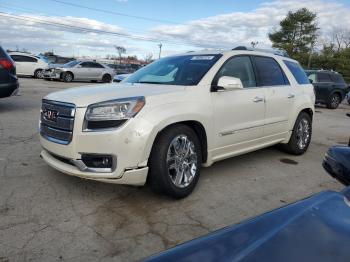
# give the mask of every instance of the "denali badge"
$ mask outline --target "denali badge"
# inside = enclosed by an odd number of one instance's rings
[[[45,120],[50,121],[56,122],[58,117],[58,112],[55,110],[48,109],[44,109],[43,111],[43,115]]]

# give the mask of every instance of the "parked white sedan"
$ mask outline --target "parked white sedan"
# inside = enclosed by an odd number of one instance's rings
[[[10,52],[9,54],[13,60],[14,60],[16,65],[17,75],[21,75],[30,76],[37,78],[42,78],[43,72],[44,70],[48,68],[48,61],[45,61],[44,58],[40,57],[30,54],[22,52]]]
[[[77,61],[72,61],[59,67],[49,69],[45,70],[43,75],[45,79],[58,79],[62,80],[66,82],[70,82],[74,80],[87,81],[101,81],[107,83],[111,82],[115,74],[114,70],[106,65],[93,61],[83,61],[75,60]]]

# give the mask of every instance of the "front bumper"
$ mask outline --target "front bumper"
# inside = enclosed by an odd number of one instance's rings
[[[124,184],[138,186],[143,186],[146,182],[148,171],[148,167],[137,168],[129,170],[125,170],[120,176],[116,178],[115,174],[111,173],[84,172],[77,167],[73,164],[68,164],[66,161],[64,162],[55,157],[46,150],[42,150],[40,156],[48,165],[61,172],[69,175],[76,176],[82,178],[94,180],[102,182],[118,184]]]
[[[61,73],[55,72],[53,72],[49,70],[45,70],[43,74],[43,78],[48,79],[60,79],[61,77]]]
[[[117,129],[86,132],[82,128],[84,124],[84,119],[86,108],[76,108],[72,134],[72,138],[68,144],[61,144],[40,135],[40,141],[43,148],[41,155],[44,160],[52,167],[64,173],[75,176],[111,183],[135,185],[144,185],[146,181],[148,170],[147,164],[149,147],[148,142],[153,126],[145,120],[141,119],[134,121],[135,119],[130,120]],[[114,166],[110,171],[85,169],[79,166],[83,155],[103,155],[112,156],[116,161]]]

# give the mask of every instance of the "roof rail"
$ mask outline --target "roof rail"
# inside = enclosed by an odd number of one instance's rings
[[[252,48],[244,46],[238,46],[232,49],[233,50],[239,50],[254,51],[263,52],[272,54],[285,57],[289,57],[288,53],[285,50],[281,49],[273,49],[275,48],[270,49],[266,49]]]

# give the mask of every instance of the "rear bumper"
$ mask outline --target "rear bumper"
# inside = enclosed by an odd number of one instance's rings
[[[7,83],[3,84],[0,84],[0,98],[9,97],[18,93],[19,85],[18,81],[17,80],[14,82]]]
[[[114,173],[98,173],[81,171],[78,167],[73,164],[67,163],[71,160],[68,159],[64,162],[59,159],[55,157],[46,150],[42,150],[40,155],[45,162],[50,166],[59,171],[66,174],[83,178],[107,183],[120,184],[132,185],[137,186],[143,186],[146,182],[148,171],[148,167],[137,168],[129,170],[124,170],[121,175],[116,177]]]

